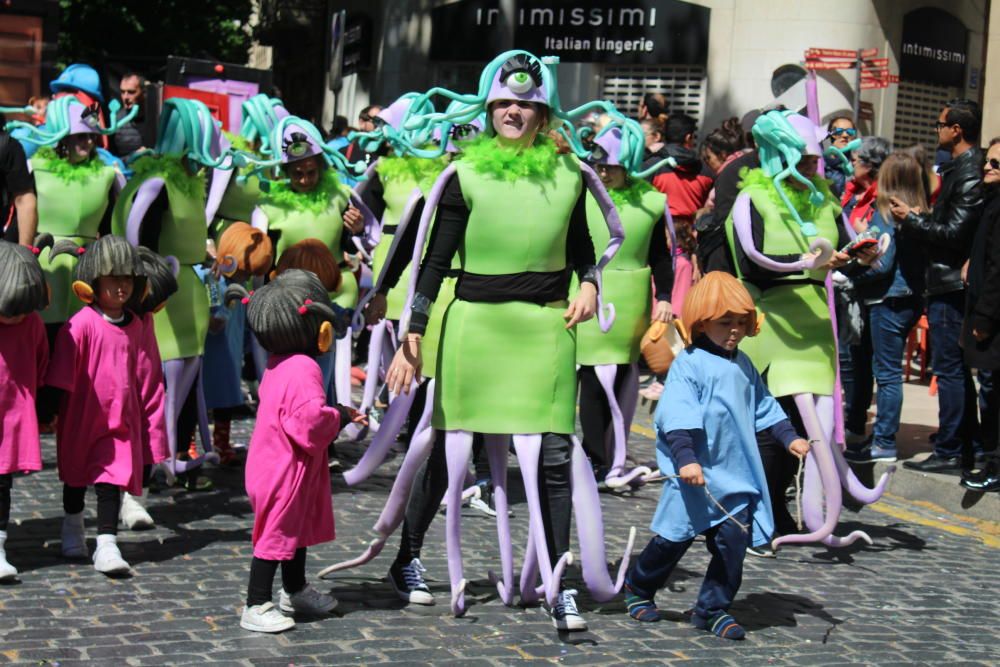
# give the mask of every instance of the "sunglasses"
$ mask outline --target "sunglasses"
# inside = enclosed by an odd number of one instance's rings
[[[993,170],[1000,170],[1000,160],[995,158],[991,158],[986,160],[986,164]]]
[[[842,135],[846,135],[849,137],[855,137],[857,134],[857,130],[853,128],[835,128],[829,132],[829,136],[833,136],[834,137]]]
[[[361,114],[358,119],[364,122],[371,122],[373,121],[373,117],[369,115],[365,114]]]

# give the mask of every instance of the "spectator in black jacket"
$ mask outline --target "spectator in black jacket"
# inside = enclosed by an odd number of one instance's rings
[[[980,387],[981,430],[986,464],[976,473],[963,477],[962,485],[974,491],[1000,491],[1000,449],[997,444],[1000,437],[1000,395],[995,384],[1000,365],[1000,137],[991,140],[983,169],[986,200],[985,209],[977,229],[967,273],[967,297],[962,339],[966,363],[978,371]]]
[[[27,160],[22,145],[0,129],[0,227],[5,240],[31,247],[37,228],[37,203],[34,179],[28,168]],[[6,123],[4,117],[0,113],[0,128]]]
[[[932,366],[938,381],[939,425],[932,455],[922,462],[905,462],[906,467],[926,472],[946,472],[958,474],[962,468],[971,469],[974,464],[973,442],[977,432],[976,397],[971,374],[963,359],[960,338],[965,302],[965,289],[960,270],[969,257],[975,233],[983,208],[982,179],[982,154],[978,147],[981,119],[979,104],[968,100],[957,99],[949,102],[942,110],[936,125],[940,149],[950,151],[952,159],[941,167],[942,185],[932,212],[917,212],[895,197],[890,200],[890,213],[898,221],[900,238],[914,239],[926,252],[925,286],[932,355]]]

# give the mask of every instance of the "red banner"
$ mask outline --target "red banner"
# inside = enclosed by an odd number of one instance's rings
[[[811,70],[823,70],[846,69],[855,69],[856,61],[829,61],[807,60],[804,64],[804,68]]]
[[[889,62],[889,58],[873,58],[871,59],[865,59],[863,63],[865,67],[888,67]]]
[[[849,58],[853,59],[858,57],[858,52],[854,50],[816,48],[809,48],[805,54],[806,58]],[[864,59],[873,58],[878,55],[878,48],[863,49],[860,56]]]

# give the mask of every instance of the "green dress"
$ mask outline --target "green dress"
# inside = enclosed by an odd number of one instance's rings
[[[575,331],[566,329],[563,317],[567,301],[539,305],[522,301],[487,303],[454,299],[445,312],[439,348],[433,424],[437,429],[489,433],[573,433],[576,397]],[[511,180],[475,170],[467,160],[456,161],[457,175],[470,215],[458,253],[462,270],[471,274],[501,275],[525,272],[552,272],[566,269],[566,244],[570,218],[583,186],[578,161],[570,155],[556,155],[553,173],[527,176]],[[511,202],[517,202],[516,214],[511,209]]]
[[[90,242],[97,238],[99,227],[109,203],[109,194],[116,177],[116,169],[105,165],[96,157],[81,165],[71,165],[55,155],[54,151],[41,149],[30,159],[37,195],[38,225],[37,232],[51,234],[55,240],[68,239],[80,245]],[[49,249],[45,249],[38,257],[50,291],[50,305],[40,313],[45,323],[59,323],[68,321],[83,305],[71,290],[77,259],[69,254],[62,254],[50,260]]]
[[[640,355],[639,344],[651,318],[651,268],[648,264],[652,232],[658,221],[663,218],[666,200],[662,193],[650,187],[633,193],[628,191],[629,198],[616,205],[625,233],[625,238],[617,253],[602,272],[602,301],[614,305],[616,317],[608,333],[602,333],[596,317],[577,326],[576,364],[592,366],[635,363]],[[600,208],[592,195],[587,196],[587,216],[588,226],[595,248],[601,248],[607,245],[610,235]],[[574,277],[574,293],[579,289]]]
[[[112,232],[117,235],[125,236],[128,218],[138,189],[150,178],[164,178],[168,205],[160,221],[146,221],[144,225],[157,224],[158,236],[155,251],[164,256],[174,256],[180,265],[178,280],[178,291],[168,299],[164,308],[153,315],[155,332],[161,358],[165,361],[199,356],[203,354],[209,319],[209,300],[206,286],[195,271],[194,266],[205,262],[208,233],[205,217],[205,181],[202,173],[191,176],[178,158],[170,156],[140,158],[135,165],[136,175],[128,182],[117,201],[112,220]]]
[[[383,197],[385,204],[385,210],[382,221],[382,232],[379,243],[373,251],[372,266],[373,275],[378,276],[385,265],[396,227],[400,223],[409,199],[415,189],[419,189],[423,197],[427,196],[436,178],[447,164],[446,160],[417,158],[412,156],[401,157],[387,156],[379,159],[375,168],[383,187]],[[410,266],[406,267],[397,284],[386,296],[387,307],[386,318],[390,320],[399,320],[404,307],[410,276]]]
[[[351,189],[333,179],[324,180],[314,193],[299,194],[292,191],[284,185],[272,185],[272,193],[263,199],[259,207],[267,219],[268,229],[280,232],[275,249],[276,262],[285,250],[296,243],[310,238],[319,240],[330,249],[338,263],[342,254],[341,243],[344,230],[343,215],[350,203]],[[344,270],[340,289],[330,296],[334,302],[346,308],[353,308],[357,305],[358,285],[354,275]]]
[[[740,347],[751,359],[760,373],[765,374],[769,389],[775,397],[800,394],[833,395],[837,358],[835,341],[824,282],[827,271],[813,271],[778,275],[774,285],[762,290],[740,274],[738,261],[734,260],[737,271],[764,317],[759,335],[742,340]],[[770,255],[799,254],[807,252],[812,239],[803,235],[798,224],[780,200],[770,181],[758,169],[747,173],[741,193],[749,194],[753,205],[764,221],[763,253]],[[839,234],[836,218],[841,210],[826,187],[820,187],[827,195],[826,201],[816,208],[809,204],[804,192],[786,189],[793,202],[799,202],[798,209],[803,220],[815,222],[819,236],[836,246]],[[730,247],[735,249],[737,240],[731,213],[725,224]]]
[[[212,226],[212,233],[214,238],[218,239],[228,226],[234,221],[250,222],[254,210],[264,195],[260,189],[260,183],[257,176],[250,176],[241,184],[238,179],[239,171],[235,169],[219,204]]]

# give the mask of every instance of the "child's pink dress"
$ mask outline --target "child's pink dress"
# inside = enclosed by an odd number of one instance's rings
[[[291,560],[297,549],[333,540],[335,536],[327,448],[340,431],[340,416],[338,410],[327,405],[320,367],[312,356],[296,355],[271,355],[258,392],[260,401],[246,464],[246,490],[255,515],[252,539],[254,556],[266,560]]]
[[[0,325],[0,474],[42,470],[38,426],[35,409],[35,400],[38,387],[42,384],[48,360],[48,345],[43,321],[37,313],[31,313],[20,323],[13,325]]]
[[[694,266],[689,256],[679,249],[675,251],[674,280],[671,297],[671,304],[672,310],[676,317],[680,317],[683,310],[683,306],[686,295],[693,285]]]
[[[120,326],[107,321],[94,307],[85,307],[70,319],[58,333],[46,383],[66,392],[61,399],[57,432],[57,458],[60,479],[69,486],[84,487],[100,483],[113,484],[134,495],[141,495],[144,427],[146,420],[140,398],[141,387],[138,377],[138,352],[145,327],[141,319],[133,315],[127,325]]]
[[[165,408],[165,390],[161,359],[156,341],[152,313],[148,313],[142,317],[143,331],[138,349],[137,363],[139,372],[138,376],[140,383],[140,399],[143,406],[144,423],[143,454],[143,463],[148,465],[162,462],[170,457],[169,445],[166,433]]]

